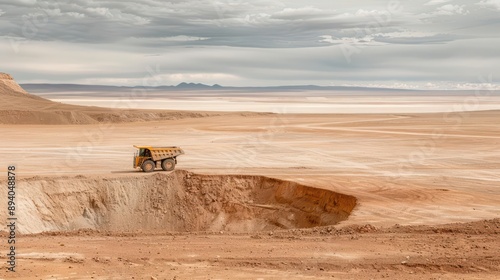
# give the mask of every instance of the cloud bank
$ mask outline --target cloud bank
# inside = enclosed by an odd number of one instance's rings
[[[193,0],[167,2],[154,0],[120,1],[77,0],[73,1],[38,1],[34,0],[12,1],[0,0],[0,50],[2,54],[2,71],[12,73],[20,82],[79,83],[126,85],[140,85],[145,76],[152,77],[160,84],[175,84],[181,81],[240,86],[298,84],[334,85],[349,84],[383,84],[408,83],[414,85],[445,84],[451,86],[479,82],[480,78],[488,76],[500,72],[500,40],[498,32],[500,25],[500,0],[461,1],[457,0],[397,1],[311,1],[291,0],[287,1]]]

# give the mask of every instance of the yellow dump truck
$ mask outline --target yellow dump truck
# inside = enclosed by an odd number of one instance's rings
[[[166,171],[173,171],[177,162],[177,156],[184,154],[184,152],[181,148],[173,146],[174,147],[163,147],[141,146],[137,146],[133,146],[139,150],[134,154],[133,167],[136,168],[141,168],[145,172],[151,172],[155,170],[155,168],[160,167]]]

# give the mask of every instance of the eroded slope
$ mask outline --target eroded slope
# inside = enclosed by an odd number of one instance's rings
[[[176,171],[169,174],[161,172],[148,176],[141,175],[104,179],[79,176],[54,179],[33,178],[19,181],[18,203],[19,233],[36,233],[46,231],[62,231],[86,228],[119,231],[154,230],[186,232],[199,231],[216,231],[249,232],[278,229],[305,228],[317,226],[332,225],[347,219],[356,204],[355,197],[326,190],[261,176],[211,175],[199,175],[184,171]]]

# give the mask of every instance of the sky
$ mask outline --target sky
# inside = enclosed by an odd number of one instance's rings
[[[429,89],[474,89],[480,87],[500,89],[500,0],[428,0],[400,1],[396,0],[318,1],[291,0],[283,1],[198,0],[166,1],[149,0],[119,1],[79,0],[74,1],[0,0],[0,71],[12,74],[19,83],[69,83],[134,86],[174,85],[183,82],[189,82],[235,86],[315,85],[332,86],[360,86]]]

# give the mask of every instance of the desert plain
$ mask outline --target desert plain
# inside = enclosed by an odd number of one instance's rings
[[[111,103],[55,97],[57,103],[26,92],[6,74],[0,84],[1,104],[1,186],[7,185],[7,166],[16,165],[17,257],[16,272],[7,272],[7,244],[0,245],[0,279],[438,279],[498,279],[500,272],[500,113],[497,93],[492,93],[488,102],[471,99],[472,94],[413,97],[410,111],[401,106],[402,97],[391,95],[384,99],[372,96],[352,98],[326,95],[286,98],[286,93],[268,100],[266,110],[253,110],[255,103],[245,105],[245,96],[220,97],[224,108],[197,107],[202,99],[191,97],[194,107],[184,100],[182,112],[155,102],[133,108],[104,108]],[[175,171],[146,173],[132,169],[133,145],[181,146],[184,150]],[[5,187],[0,199],[0,220],[7,221],[7,192]],[[449,111],[425,105],[445,102],[447,107],[470,109]],[[314,104],[290,113],[285,104],[307,104]],[[350,109],[334,113],[328,104],[343,104]],[[369,101],[385,100],[383,106],[394,109],[381,111]],[[326,103],[327,112],[315,113],[318,105]],[[2,231],[1,238],[6,241],[9,233]],[[267,102],[264,95],[258,101]]]

